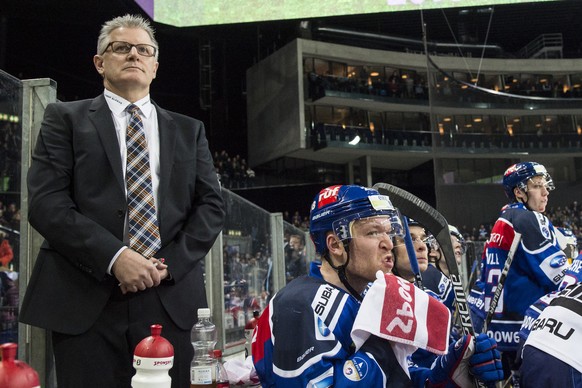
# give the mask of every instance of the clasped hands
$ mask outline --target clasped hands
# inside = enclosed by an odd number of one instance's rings
[[[123,294],[130,292],[136,292],[145,290],[147,288],[158,286],[160,282],[169,276],[168,270],[168,266],[164,263],[163,259],[152,258],[145,260],[143,256],[130,248],[123,250],[113,265],[111,270],[119,282],[119,286]]]

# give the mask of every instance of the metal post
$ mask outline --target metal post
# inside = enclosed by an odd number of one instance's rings
[[[38,251],[43,240],[39,233],[32,228],[28,222],[28,208],[27,173],[30,166],[32,153],[39,131],[45,109],[48,104],[56,101],[56,82],[48,78],[40,79],[23,80],[22,129],[21,184],[21,240],[19,278],[19,295],[23,296],[26,290]],[[19,359],[24,361],[38,372],[42,387],[51,388],[56,386],[51,346],[45,330],[19,323]]]

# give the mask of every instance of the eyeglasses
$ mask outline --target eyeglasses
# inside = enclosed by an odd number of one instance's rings
[[[103,52],[105,52],[111,47],[112,52],[119,54],[126,54],[130,53],[131,49],[135,47],[139,55],[147,57],[151,57],[156,56],[157,48],[151,45],[147,44],[132,44],[127,42],[121,41],[113,41],[108,44],[106,48]]]

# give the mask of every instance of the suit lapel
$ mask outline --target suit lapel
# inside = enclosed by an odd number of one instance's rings
[[[115,177],[122,190],[125,190],[125,182],[123,176],[123,172],[120,151],[120,147],[111,113],[105,99],[104,95],[100,95],[94,99],[89,108],[89,118],[93,123],[101,140],[102,145],[111,165]]]
[[[160,140],[160,179],[158,191],[158,220],[162,220],[161,214],[162,215],[164,208],[164,199],[169,188],[169,183],[171,179],[171,175],[173,164],[173,159],[176,137],[176,133],[177,129],[174,121],[167,111],[161,108],[157,104],[153,103],[157,111]]]

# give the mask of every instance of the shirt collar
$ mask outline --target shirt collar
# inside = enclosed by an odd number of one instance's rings
[[[127,113],[126,109],[131,103],[125,99],[106,89],[105,89],[104,93],[105,99],[110,109],[115,116],[121,117]],[[138,106],[140,110],[140,114],[146,119],[150,117],[154,108],[151,102],[149,94],[143,98],[133,103]]]

